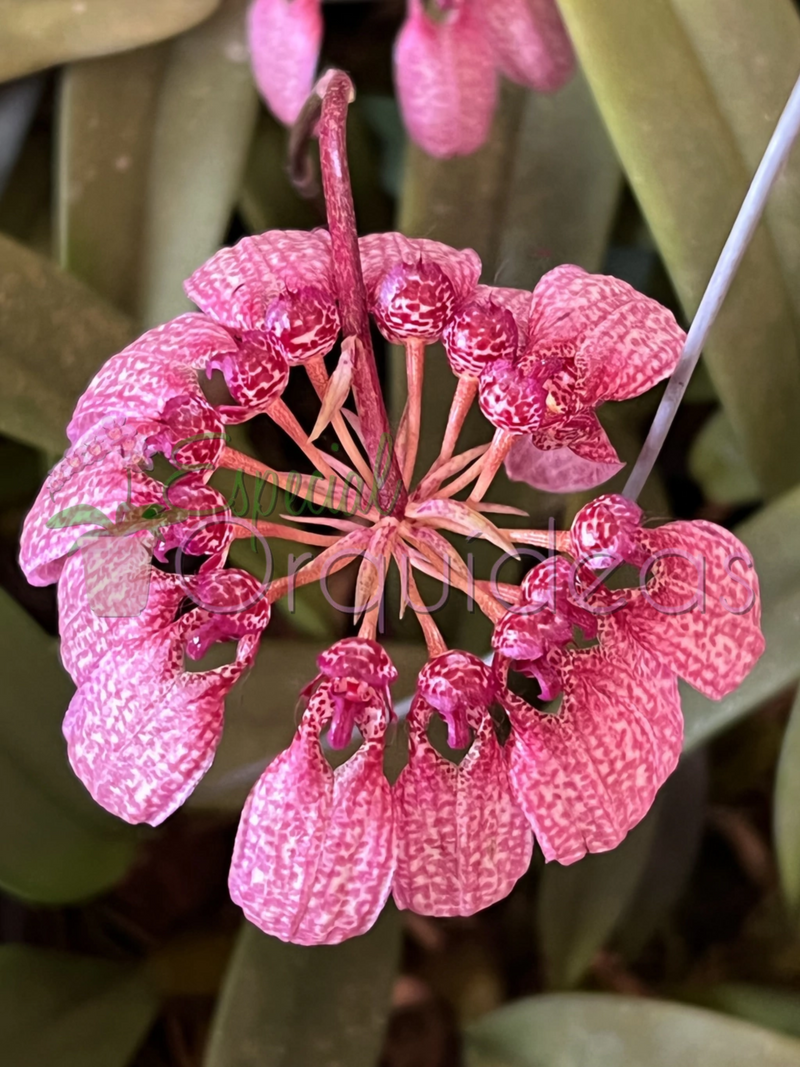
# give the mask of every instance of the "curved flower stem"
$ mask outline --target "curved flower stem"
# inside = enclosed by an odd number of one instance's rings
[[[409,339],[405,344],[408,391],[407,416],[403,446],[401,456],[403,480],[407,488],[410,487],[418,450],[421,427],[421,412],[424,374],[425,342],[418,339]]]
[[[451,405],[446,430],[437,464],[446,462],[452,457],[459,436],[478,391],[478,379],[461,376],[458,381]]]
[[[298,172],[297,161],[305,152],[309,138],[316,132],[319,139],[321,172],[332,248],[332,259],[343,337],[352,339],[353,354],[352,387],[370,463],[377,465],[385,443],[391,441],[389,422],[381,391],[372,344],[366,294],[361,267],[354,209],[346,150],[346,126],[348,107],[354,96],[353,83],[343,71],[331,70],[318,81],[292,132],[290,151],[294,172]],[[395,452],[390,448],[385,478],[379,479],[378,502],[383,514],[402,515],[407,496]]]
[[[458,473],[464,468],[483,455],[491,447],[491,441],[455,456],[443,463],[438,459],[421,481],[412,495],[413,500],[423,500],[435,495],[441,495],[437,491],[442,482]],[[480,471],[476,469],[475,473],[470,480],[474,479]]]
[[[515,436],[507,431],[497,429],[490,448],[485,456],[478,480],[469,497],[469,502],[477,502],[481,501],[503,463],[513,443]]]
[[[759,223],[772,188],[800,132],[800,79],[798,79],[779,120],[701,301],[687,337],[682,354],[667,386],[647,437],[623,491],[629,499],[636,500],[655,464],[711,329]]]
[[[423,602],[412,574],[407,575],[409,603],[420,624],[425,639],[429,657],[433,658],[447,652],[447,645],[438,627]]]
[[[309,531],[301,530],[287,525],[259,520],[254,524],[259,533],[266,537],[273,537],[304,544],[325,547],[332,546],[341,540],[340,535],[331,535],[315,534]],[[236,537],[246,538],[252,536],[251,531],[244,531]]]
[[[351,563],[355,557],[367,547],[371,534],[370,528],[364,528],[338,539],[336,543],[327,548],[294,574],[277,580],[270,585],[266,595],[271,604],[287,595],[291,590],[326,578]]]
[[[334,472],[325,455],[312,443],[308,440],[308,436],[284,401],[279,399],[271,404],[268,410],[268,414],[275,422],[302,450],[316,468],[328,477],[334,477]]]
[[[372,474],[349,430],[341,411],[337,411],[332,417],[332,425],[348,457],[369,488],[373,485]],[[306,364],[306,372],[316,392],[320,399],[324,398],[329,379],[321,357]]]

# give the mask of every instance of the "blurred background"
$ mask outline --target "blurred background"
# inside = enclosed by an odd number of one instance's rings
[[[156,830],[125,826],[95,806],[68,767],[59,725],[72,691],[58,658],[55,590],[29,588],[16,564],[21,521],[65,443],[64,429],[78,396],[100,364],[143,330],[188,308],[181,282],[220,245],[271,228],[309,228],[322,222],[316,204],[298,198],[286,175],[287,132],[260,103],[249,67],[243,0],[0,0],[0,922],[0,1063],[18,1067],[641,1067],[701,1062],[707,1067],[800,1064],[800,714],[794,696],[800,667],[800,151],[793,154],[718,322],[642,503],[655,517],[706,518],[735,529],[753,553],[761,576],[767,653],[740,690],[716,704],[685,688],[686,754],[649,815],[615,852],[545,869],[540,854],[508,899],[472,919],[438,921],[388,909],[370,934],[333,948],[307,949],[282,944],[245,925],[226,892],[227,869],[239,811],[253,780],[293,735],[296,698],[322,645],[350,631],[317,593],[302,591],[293,612],[275,616],[253,672],[228,700],[225,736],[213,769],[184,809]],[[688,324],[775,123],[800,69],[800,12],[785,0],[560,0],[581,69],[561,91],[547,96],[504,82],[489,142],[469,157],[437,161],[407,141],[393,90],[392,46],[406,11],[402,0],[325,3],[322,63],[348,69],[359,93],[349,119],[349,147],[360,232],[396,229],[479,251],[486,282],[531,289],[544,272],[565,261],[616,275],[668,306]],[[659,389],[635,401],[606,407],[600,416],[623,459],[634,460],[661,394]],[[429,360],[421,455],[435,457],[454,381],[444,358]],[[497,496],[530,512],[532,524],[568,521],[586,497],[554,497],[509,482]],[[489,647],[489,627],[452,598],[437,618],[450,644],[483,654]],[[236,429],[238,447],[291,470],[297,460],[264,416]],[[408,695],[425,654],[414,627],[390,623],[386,642],[401,671],[399,695]],[[378,353],[393,413],[402,411],[401,361],[387,348]],[[313,400],[294,379],[287,400],[313,421]],[[235,562],[256,571],[261,561],[240,541]],[[475,444],[488,436],[479,416],[467,431]],[[355,576],[347,569],[336,596],[344,603]],[[494,550],[476,561],[488,573]]]

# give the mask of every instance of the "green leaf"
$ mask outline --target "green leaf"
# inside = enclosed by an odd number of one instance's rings
[[[743,149],[698,55],[672,0],[643,5],[639,0],[560,0],[560,5],[583,66],[618,153],[688,315],[694,313],[746,191],[753,168],[745,163]],[[757,478],[770,497],[800,481],[800,361],[793,310],[780,260],[768,232],[762,227],[751,245],[713,331],[705,353],[711,377]],[[756,98],[751,106],[770,108],[775,95],[771,62],[764,64],[758,85],[743,81]],[[751,46],[745,18],[725,22],[725,48],[730,37],[741,36],[745,47]],[[768,5],[747,5],[754,16]],[[680,4],[684,14],[692,5]],[[781,87],[787,96],[790,84]]]
[[[51,529],[57,529],[81,525],[90,523],[105,527],[113,526],[112,521],[100,510],[90,505],[75,505],[62,510],[51,517],[47,522],[47,527]]]
[[[246,0],[225,0],[215,16],[170,44],[159,98],[153,142],[143,241],[144,245],[139,316],[145,327],[162,322],[191,307],[181,286],[192,271],[217,249],[224,237],[239,190],[258,111],[257,96],[249,65],[245,29]]]
[[[800,1038],[800,995],[796,992],[780,988],[758,986],[745,983],[726,982],[709,987],[681,990],[681,996],[690,1002],[745,1019],[760,1026]]]
[[[0,81],[5,81],[39,69],[79,59],[132,49],[178,34],[207,18],[218,6],[219,0],[112,0],[0,0],[0,24],[4,28],[0,45]]]
[[[51,452],[60,453],[66,445],[64,429],[70,419],[75,402],[100,364],[131,341],[131,323],[80,283],[44,259],[11,240],[0,235],[0,334],[3,338],[0,366],[4,383],[0,398],[0,432]]]
[[[0,710],[0,808],[5,814],[0,823],[0,884],[7,892],[42,903],[65,903],[85,899],[104,891],[122,877],[132,861],[138,837],[137,831],[109,815],[96,805],[69,767],[60,726],[74,688],[59,663],[55,645],[19,605],[0,590],[0,644],[3,648],[5,665]]]
[[[617,848],[609,852],[588,855],[573,865],[548,864],[543,872],[538,899],[537,926],[546,961],[549,986],[557,988],[568,988],[580,981],[598,951],[607,941],[632,899],[647,864],[657,827],[660,799],[641,823],[632,830]]]
[[[623,919],[614,931],[613,946],[630,959],[636,959],[651,937],[670,914],[685,890],[691,876],[701,844],[706,821],[707,768],[705,750],[700,750],[682,758],[677,769],[663,786],[656,804],[657,827],[647,863]]]
[[[800,919],[800,694],[795,700],[784,738],[776,778],[774,808],[774,826],[775,844],[783,892],[792,914]]]
[[[693,443],[689,457],[689,468],[692,475],[700,485],[706,498],[714,502],[729,505],[739,505],[758,500],[760,493],[758,482],[750,469],[732,425],[725,412],[721,410],[715,413],[707,422]]]
[[[610,995],[574,993],[526,998],[492,1013],[472,1025],[467,1032],[467,1067],[673,1067],[677,1064],[701,1064],[705,1067],[795,1067],[800,1061],[800,1042],[713,1012],[655,1000]]]
[[[0,946],[0,1044],[5,1062],[16,1067],[125,1067],[149,1030],[158,1012],[158,998],[141,971],[107,961],[18,945]]]
[[[401,918],[390,902],[370,932],[335,946],[305,947],[287,944],[266,935],[248,923],[243,928],[221,992],[203,1067],[374,1067],[378,1061],[394,981],[400,962]]]
[[[290,743],[297,725],[296,711],[300,692],[317,674],[316,658],[321,649],[318,642],[271,639],[262,642],[253,668],[227,698],[225,730],[212,767],[187,803],[190,808],[224,810],[238,813],[250,789],[269,761]],[[384,645],[401,675],[393,691],[396,700],[413,692],[416,676],[426,660],[425,646],[388,641]]]
[[[511,181],[505,199],[497,258],[497,284],[531,289],[545,272],[562,263],[574,263],[594,272],[601,268],[622,187],[621,169],[584,77],[579,73],[557,94],[527,93],[515,147]]]
[[[153,130],[161,77],[167,50],[166,46],[154,46],[107,57],[74,63],[63,70],[58,108],[58,137],[57,230],[58,258],[62,267],[75,275],[115,306],[129,314],[135,314],[141,269],[142,239]]]

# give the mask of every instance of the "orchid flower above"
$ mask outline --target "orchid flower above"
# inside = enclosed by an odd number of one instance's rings
[[[574,73],[574,55],[555,0],[408,0],[407,15],[394,46],[395,85],[403,119],[411,139],[432,156],[443,158],[471,154],[487,141],[495,109],[499,75],[539,92],[554,92],[563,86]],[[256,83],[271,112],[286,125],[294,124],[312,88],[323,38],[322,0],[252,0],[248,20],[251,60]]]
[[[368,930],[391,893],[399,907],[437,916],[469,915],[506,896],[526,870],[536,841],[547,859],[571,864],[586,853],[613,849],[643,817],[680,757],[683,731],[677,677],[716,700],[738,686],[763,651],[758,584],[748,552],[729,532],[708,522],[675,522],[651,528],[633,500],[603,495],[581,509],[567,532],[504,528],[488,518],[518,511],[483,499],[500,468],[549,489],[599,484],[620,466],[594,412],[602,403],[640,395],[675,369],[685,337],[670,313],[622,282],[565,265],[549,273],[531,293],[481,285],[476,253],[393,233],[357,238],[343,131],[353,87],[346,75],[331,71],[315,88],[316,107],[303,110],[318,138],[329,230],[264,233],[221,250],[191,276],[186,289],[201,310],[150,331],[101,369],[79,402],[68,431],[71,447],[47,480],[24,526],[20,563],[33,584],[58,582],[62,660],[78,687],[63,723],[71,765],[97,802],[128,822],[161,823],[186,799],[210,765],[222,732],[225,698],[253,661],[273,604],[299,585],[320,581],[360,556],[354,597],[358,631],[320,654],[294,741],[262,772],[242,812],[230,873],[230,893],[252,923],[278,938],[303,944],[335,943]],[[384,775],[383,758],[398,673],[379,641],[385,582],[391,562],[399,568],[402,605],[417,616],[429,654],[408,713],[409,760],[394,785]],[[417,587],[415,573],[431,576],[471,597],[494,625],[491,663],[447,646]],[[456,381],[447,430],[436,462],[416,478],[426,361],[441,340]],[[241,521],[209,481],[221,467],[256,477],[310,503],[284,520]],[[232,541],[257,534],[321,548],[294,576],[265,583],[227,564]],[[279,471],[227,445],[226,427],[264,413],[304,451],[311,474]],[[512,557],[520,546],[539,546],[542,560],[518,585],[476,579],[447,534],[481,537]],[[371,342],[371,323],[405,350],[409,400],[393,438]],[[282,398],[290,373],[306,373],[320,399],[320,417],[309,435]],[[495,429],[486,445],[458,452],[459,431],[475,402]],[[184,657],[200,659],[213,643],[236,641],[234,662],[211,670],[187,671]],[[232,403],[211,404],[201,384],[215,369],[223,374]],[[434,717],[442,719],[458,763],[437,751],[427,733]],[[639,571],[633,588],[610,590],[604,579],[620,563]],[[325,731],[330,748],[360,744],[334,771],[322,746]],[[338,438],[338,453],[323,451],[312,439],[329,423]],[[155,457],[168,458],[175,475],[159,481]],[[341,335],[340,355],[330,375],[324,361]]]

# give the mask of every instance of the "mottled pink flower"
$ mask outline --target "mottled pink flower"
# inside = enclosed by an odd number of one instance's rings
[[[354,720],[363,738],[360,747],[344,764],[332,770],[320,745],[320,732],[343,711],[332,679],[323,680],[311,697],[292,746],[269,765],[247,798],[238,831],[229,880],[231,896],[242,908],[247,918],[266,933],[299,944],[332,944],[369,930],[383,907],[391,889],[396,851],[392,793],[383,773],[384,740],[388,717],[384,697],[357,674],[350,678],[356,701],[344,716],[348,724]]]
[[[97,647],[87,646],[85,631],[77,631],[75,615],[66,622],[66,660],[80,684],[63,721],[71,766],[96,801],[127,822],[158,825],[183,803],[210,766],[223,729],[224,698],[245,669],[253,663],[260,633],[269,620],[269,606],[261,596],[257,581],[242,571],[220,571],[210,584],[205,576],[198,581],[210,610],[200,606],[175,618],[186,590],[177,576],[153,571],[150,587],[151,602],[143,615],[119,625],[93,624],[75,586],[63,592],[75,613],[97,639]],[[235,662],[209,671],[188,672],[183,667],[185,653],[197,659],[212,642],[220,640],[238,639]]]
[[[731,532],[704,520],[674,522],[650,529],[642,526],[643,513],[637,505],[620,496],[608,495],[597,498],[578,513],[571,528],[575,555],[597,570],[624,561],[640,568],[640,583],[636,589],[624,591],[629,604],[618,612],[620,623],[632,638],[661,663],[711,699],[720,699],[738,686],[764,651],[764,639],[760,629],[760,597],[758,580],[749,551]]]
[[[248,35],[253,71],[257,86],[269,108],[282,123],[292,126],[312,89],[323,33],[323,21],[321,11],[321,0],[253,0],[248,13]]]
[[[551,92],[559,89],[571,78],[575,68],[574,53],[555,0],[481,0],[478,6],[487,29],[496,66],[508,79],[542,92]]]
[[[398,849],[393,895],[398,906],[431,916],[471,915],[505,897],[529,866],[533,841],[526,819],[512,797],[503,753],[496,736],[490,709],[495,687],[491,671],[478,658],[462,652],[450,652],[431,660],[422,671],[409,717],[409,761],[393,788]],[[450,747],[470,749],[458,765],[440,756],[427,738],[427,726],[435,711],[447,722]]]
[[[483,413],[497,428],[530,441],[515,446],[526,451],[510,458],[512,476],[544,489],[561,489],[549,473],[567,470],[569,487],[587,487],[586,483],[605,472],[604,480],[620,468],[619,459],[594,412],[604,401],[629,399],[642,393],[670,374],[679,357],[685,337],[669,311],[616,278],[589,274],[575,266],[562,266],[545,275],[534,290],[525,317],[520,317],[520,298],[511,299],[504,290],[493,297],[514,311],[520,336],[518,352],[487,362],[481,374],[479,400]]]
[[[423,0],[408,0],[408,16],[395,43],[394,59],[397,94],[405,125],[411,138],[430,155],[442,158],[471,154],[487,140],[496,103],[497,83],[495,60],[486,30],[472,0],[451,0],[447,4],[439,0],[436,18],[426,11]]]
[[[279,355],[251,344],[238,344],[231,333],[203,315],[190,312],[148,331],[120,353],[105,363],[78,402],[67,432],[74,445],[96,426],[111,416],[121,416],[130,423],[153,424],[152,432],[158,432],[162,414],[174,421],[179,417],[175,402],[183,398],[192,401],[197,419],[204,411],[207,418],[214,416],[222,423],[241,422],[251,417],[283,392],[289,371]],[[235,404],[211,408],[203,393],[200,379],[210,376],[214,368],[222,371]],[[220,423],[201,422],[194,432],[212,432]]]
[[[472,249],[457,250],[433,240],[406,237],[399,233],[371,234],[359,240],[359,250],[369,307],[383,335],[396,344],[415,338],[429,344],[439,339],[456,306],[469,298],[476,288],[481,268],[479,257]]]
[[[325,355],[332,349],[339,332],[339,321],[332,270],[329,234],[324,230],[308,231],[274,231],[241,239],[235,246],[223,248],[197,269],[185,284],[186,293],[206,314],[241,337],[245,343],[255,344],[295,365]]]

